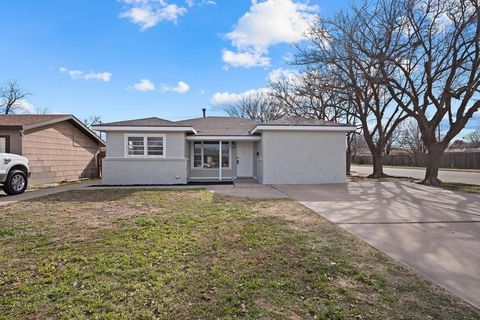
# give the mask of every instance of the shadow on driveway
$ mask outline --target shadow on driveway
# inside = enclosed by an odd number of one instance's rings
[[[285,185],[275,186],[278,190],[288,195],[314,211],[356,235],[371,245],[424,275],[480,309],[480,195],[456,192],[420,185],[405,181],[387,182],[359,181],[347,184],[306,186],[302,185],[289,186]]]

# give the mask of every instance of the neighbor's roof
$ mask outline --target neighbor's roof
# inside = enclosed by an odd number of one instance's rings
[[[219,117],[210,116],[203,118],[198,118],[183,120],[175,123],[191,126],[197,131],[196,136],[248,136],[250,131],[255,128],[258,124],[257,122],[247,119],[230,117]]]
[[[43,123],[52,121],[69,119],[69,115],[62,114],[42,115],[32,115],[28,114],[16,115],[12,115],[0,115],[0,126],[15,127],[21,127],[35,125]]]
[[[266,122],[260,124],[263,126],[336,126],[334,127],[343,126],[351,126],[351,125],[340,123],[318,119],[312,119],[304,118],[296,116],[289,116],[291,117],[286,117],[276,120]]]
[[[67,114],[59,114],[37,115],[28,114],[14,115],[8,114],[10,115],[0,115],[0,129],[3,128],[11,129],[28,130],[44,126],[53,124],[64,121],[69,121],[78,128],[93,139],[97,141],[102,145],[105,145],[105,142],[79,120],[75,116]]]

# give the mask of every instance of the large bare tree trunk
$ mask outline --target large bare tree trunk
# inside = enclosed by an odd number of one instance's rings
[[[351,173],[351,168],[352,152],[350,144],[350,142],[347,146],[346,155],[346,175],[350,175]]]
[[[373,173],[367,177],[372,178],[379,178],[384,177],[386,176],[383,171],[384,158],[382,153],[381,151],[377,151],[373,153],[372,153]]]
[[[443,143],[436,142],[428,146],[427,160],[426,167],[426,172],[425,177],[422,183],[428,185],[437,185],[441,184],[441,180],[438,179],[438,175],[440,164],[441,158],[445,148],[444,149]]]

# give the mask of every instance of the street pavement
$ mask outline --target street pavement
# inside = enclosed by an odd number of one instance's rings
[[[480,184],[480,171],[476,171],[444,170],[440,170],[438,178],[446,182],[450,182],[472,184]],[[409,177],[419,179],[423,179],[425,174],[425,168],[406,168],[402,167],[398,168],[390,167],[384,167],[384,172],[389,175],[394,176],[405,177]],[[373,170],[371,166],[360,166],[352,165],[352,172],[362,175],[367,175],[371,174]]]

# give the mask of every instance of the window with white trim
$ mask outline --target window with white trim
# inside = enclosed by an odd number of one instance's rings
[[[223,168],[230,168],[230,142],[210,141],[205,141],[201,142],[197,141],[193,143],[193,168],[204,169],[216,169],[220,168],[220,162],[222,167]]]
[[[163,156],[164,154],[164,137],[147,137],[147,155],[150,156]]]
[[[126,138],[126,155],[130,157],[165,157],[165,135],[127,135]]]

